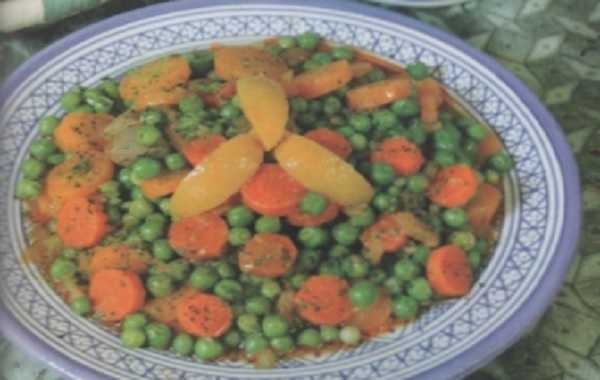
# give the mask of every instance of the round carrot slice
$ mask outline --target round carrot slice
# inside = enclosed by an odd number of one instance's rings
[[[306,133],[304,137],[311,139],[337,155],[343,159],[346,159],[351,154],[352,150],[351,144],[349,142],[343,135],[328,128],[317,128]]]
[[[338,204],[330,201],[327,207],[321,214],[317,215],[311,215],[303,213],[297,208],[287,216],[287,220],[291,225],[300,227],[317,226],[328,222],[333,220],[337,217],[340,208]]]
[[[239,254],[238,258],[238,262],[240,270],[261,277],[273,278],[282,276],[288,272],[292,267],[298,254],[297,249],[293,242],[286,235],[267,233],[256,234],[256,235],[246,243],[243,249]]]
[[[232,311],[229,305],[216,296],[207,294],[197,293],[180,299],[175,308],[175,312],[178,324],[184,331],[192,335],[202,337],[217,337],[223,335],[229,328],[231,324],[233,315]]]
[[[463,250],[457,246],[453,245],[445,245],[432,251],[428,259],[426,267],[427,278],[430,283],[433,290],[438,294],[442,296],[451,297],[463,296],[470,290],[472,283],[472,271],[467,256]]]
[[[82,151],[95,150],[102,151],[105,145],[105,141],[102,135],[104,127],[110,123],[113,119],[111,115],[103,113],[73,112],[66,115],[62,120],[54,132],[54,136],[57,146],[64,152]]]
[[[340,324],[348,320],[352,315],[352,305],[347,296],[347,292],[349,287],[346,281],[336,276],[330,275],[317,275],[307,279],[295,296],[294,301],[302,318],[314,324],[321,325],[335,325]]]
[[[182,150],[183,154],[190,164],[194,166],[198,164],[221,144],[226,141],[225,137],[218,134],[213,134],[195,139],[184,145]]]
[[[96,245],[104,236],[108,231],[107,217],[100,205],[94,203],[83,197],[76,197],[68,200],[64,203],[57,216],[57,233],[65,246],[77,248],[86,248]]]
[[[350,323],[360,329],[366,335],[373,336],[385,331],[391,327],[392,302],[389,296],[382,291],[380,291],[379,296],[372,305],[367,308],[362,309],[358,308],[355,310]]]
[[[402,137],[395,137],[387,139],[381,143],[371,155],[371,160],[374,162],[385,162],[392,166],[398,175],[412,175],[419,171],[425,160],[418,146],[411,142],[407,139]]]
[[[361,239],[367,246],[372,245],[380,245],[385,252],[394,252],[403,247],[408,240],[407,234],[403,232],[398,224],[392,216],[388,215],[384,215],[379,220],[364,231]]]
[[[107,269],[126,269],[139,274],[147,271],[151,258],[148,254],[125,245],[110,245],[108,246],[103,246],[95,249],[89,265],[89,269],[92,273]]]
[[[145,292],[144,287],[139,277],[134,273],[129,271],[117,269],[106,269],[93,274],[90,280],[89,295],[91,301],[94,309],[101,319],[107,322],[113,322],[123,320],[126,316],[135,312],[142,308],[145,298]]]
[[[261,214],[271,216],[283,216],[293,211],[300,202],[305,192],[304,188],[301,184],[288,174],[278,164],[263,164],[256,174],[242,187],[241,192],[243,201],[248,207]]]
[[[212,213],[209,213],[185,218],[171,224],[169,231],[169,241],[172,247],[186,256],[189,260],[196,261],[215,258],[220,256],[226,244],[228,236],[228,229],[224,220],[216,214]]]
[[[46,178],[46,190],[49,197],[54,200],[63,201],[73,197],[87,197],[95,193],[102,184],[112,178],[113,174],[114,166],[110,159],[98,152],[89,151],[84,153],[76,153],[73,156],[50,170]]]
[[[469,166],[465,164],[456,164],[442,169],[437,172],[432,183],[429,188],[427,193],[431,201],[441,206],[450,208],[463,206],[469,202],[476,193],[479,185],[479,181],[476,172]]]

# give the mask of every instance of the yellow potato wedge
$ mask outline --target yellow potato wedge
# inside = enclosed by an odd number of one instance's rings
[[[284,170],[310,190],[323,194],[335,202],[345,206],[355,206],[369,202],[375,192],[368,181],[349,164],[333,153],[315,142],[300,135],[290,134],[274,151],[275,157]]]
[[[266,150],[270,150],[277,145],[283,136],[289,116],[289,107],[286,95],[282,86],[278,83],[266,77],[255,77],[244,77],[237,81],[237,93],[239,97],[242,111],[252,126],[252,130],[262,143]]]
[[[249,134],[241,134],[222,144],[212,152],[186,176],[177,188],[170,201],[170,209],[173,216],[177,218],[196,215],[211,210],[226,201],[229,197],[238,192],[242,185],[255,174],[263,160],[263,149],[259,141]]]

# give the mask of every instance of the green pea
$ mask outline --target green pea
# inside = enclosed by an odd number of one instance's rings
[[[491,184],[495,185],[499,184],[500,180],[501,180],[501,176],[498,172],[498,171],[491,169],[486,169],[484,173],[484,175],[485,181]]]
[[[364,113],[359,113],[361,114],[355,114],[350,117],[349,121],[352,128],[356,131],[360,133],[364,133],[369,131],[371,128],[371,121],[368,114]]]
[[[196,289],[203,290],[208,290],[212,289],[219,279],[219,277],[215,270],[208,266],[202,265],[196,267],[192,272],[190,276],[189,283],[190,286]]]
[[[212,360],[217,358],[224,354],[224,348],[222,344],[218,340],[211,338],[206,337],[202,337],[197,340],[194,348],[194,352],[197,358],[204,360]]]
[[[99,89],[109,96],[114,99],[118,99],[120,98],[119,89],[119,82],[113,79],[109,78],[104,78],[106,79],[102,79],[99,85]]]
[[[302,66],[305,72],[306,71],[311,71],[316,69],[321,66],[318,62],[308,59],[310,60],[305,61]]]
[[[442,219],[446,225],[457,228],[462,226],[466,223],[467,219],[466,213],[463,209],[459,208],[451,208],[445,210],[442,214]]]
[[[281,288],[277,281],[273,280],[266,280],[262,283],[261,288],[261,294],[266,297],[272,299],[278,296],[281,292]]]
[[[316,52],[311,56],[310,60],[318,64],[318,65],[322,65],[330,63],[334,60],[333,59],[332,55],[326,52]]]
[[[409,177],[407,181],[407,189],[412,192],[416,193],[420,193],[424,191],[427,187],[429,183],[428,177],[423,174],[416,174],[414,175]]]
[[[245,206],[242,205],[231,208],[227,213],[227,220],[231,227],[246,227],[253,223],[254,216],[253,212]]]
[[[347,60],[349,61],[353,59],[354,55],[354,54],[351,48],[345,47],[334,47],[331,52],[332,55],[335,59],[340,60]]]
[[[375,126],[384,130],[392,128],[399,122],[395,113],[391,111],[386,109],[376,111],[373,115],[373,122]]]
[[[33,142],[30,147],[30,152],[32,156],[40,160],[43,160],[56,151],[56,147],[53,141],[49,138],[40,138]]]
[[[129,203],[128,211],[132,215],[138,218],[145,218],[154,212],[153,206],[150,202],[143,199],[136,199]]]
[[[458,246],[464,250],[470,250],[475,246],[476,242],[476,237],[472,232],[468,231],[454,231],[449,238],[450,242]]]
[[[166,274],[176,281],[182,281],[186,279],[191,267],[188,261],[184,259],[179,259],[171,261],[167,265],[166,270]]]
[[[261,216],[255,221],[254,228],[257,233],[278,233],[281,229],[281,223],[280,218],[276,217],[265,216]]]
[[[86,91],[85,98],[86,103],[93,108],[93,111],[100,113],[107,113],[111,111],[115,103],[109,96],[102,95],[99,91],[92,89]]]
[[[481,253],[477,251],[470,251],[468,254],[468,260],[470,264],[473,269],[477,269],[481,266],[482,258]]]
[[[149,346],[154,349],[158,349],[161,350],[166,349],[169,345],[172,335],[171,329],[165,324],[156,322],[152,322],[145,326],[144,330],[146,334]]]
[[[224,336],[223,340],[226,346],[233,348],[237,348],[240,345],[242,337],[240,333],[236,330],[231,330],[227,332],[228,333]]]
[[[443,128],[434,132],[434,142],[436,149],[444,150],[449,151],[453,151],[457,149],[458,143],[451,132],[447,128]]]
[[[271,307],[271,303],[268,298],[260,296],[255,296],[246,300],[245,306],[246,312],[257,315],[262,315],[266,314],[270,311]]]
[[[83,100],[80,92],[76,90],[70,90],[61,97],[59,101],[64,110],[68,112],[72,112],[81,104]]]
[[[241,113],[240,109],[234,105],[230,103],[229,103],[222,106],[220,112],[221,117],[225,119],[233,119],[238,117],[242,114]]]
[[[90,301],[87,297],[83,296],[76,298],[71,304],[71,308],[75,313],[79,315],[83,315],[88,314],[91,310],[91,305]]]
[[[372,181],[377,185],[383,186],[388,185],[394,182],[396,175],[394,170],[389,164],[381,162],[377,162],[372,164],[370,173]]]
[[[353,284],[348,293],[348,296],[352,304],[360,308],[366,308],[372,305],[375,301],[378,295],[379,290],[377,286],[371,282],[366,280],[361,280]]]
[[[402,259],[397,262],[394,266],[393,270],[395,276],[399,279],[403,281],[408,281],[413,279],[417,277],[420,272],[420,268],[412,261],[408,259]]]
[[[168,261],[172,259],[174,255],[174,253],[167,239],[160,239],[153,242],[152,248],[153,256],[157,259],[163,261]]]
[[[214,293],[218,296],[228,301],[232,301],[242,296],[243,290],[241,286],[237,281],[229,279],[223,279],[216,284],[214,288]]]
[[[358,228],[353,226],[349,223],[339,223],[333,227],[332,232],[333,237],[336,242],[343,245],[352,245],[358,239],[360,232]]]
[[[181,100],[178,105],[179,110],[184,114],[193,114],[204,109],[204,105],[203,101],[199,96],[195,95],[188,95]]]
[[[163,297],[168,295],[172,293],[174,286],[171,277],[163,273],[159,273],[154,275],[149,276],[146,282],[146,286],[152,295],[156,297]]]
[[[288,49],[293,47],[296,46],[296,39],[292,36],[280,36],[277,41],[279,46],[284,49]]]
[[[154,108],[148,108],[144,110],[140,117],[141,122],[146,125],[162,126],[167,120],[166,116],[161,110]]]
[[[427,140],[427,133],[423,124],[420,120],[419,121],[412,123],[409,127],[407,132],[407,136],[410,140],[416,144],[421,145]]]
[[[148,319],[145,314],[141,313],[135,313],[127,316],[124,320],[122,324],[122,326],[123,330],[134,329],[140,329],[144,328],[147,324],[148,323]]]
[[[308,111],[308,103],[306,99],[298,97],[294,97],[290,99],[290,107],[294,112],[298,113],[302,113]]]
[[[67,259],[72,260],[76,259],[79,257],[80,253],[81,252],[74,248],[64,248],[62,251],[62,256]]]
[[[131,169],[129,168],[123,168],[119,170],[118,177],[118,181],[124,185],[128,187],[132,187],[131,176]]]
[[[375,208],[380,211],[387,211],[391,205],[392,203],[392,196],[391,198],[388,194],[382,193],[377,193],[373,198],[372,203]]]
[[[39,129],[42,136],[53,136],[54,132],[54,131],[58,125],[59,125],[60,121],[57,117],[51,116],[46,116],[41,119],[38,124]]]
[[[323,246],[327,244],[329,240],[329,236],[325,230],[321,228],[317,227],[304,227],[300,229],[297,239],[306,247],[309,248],[317,248]]]
[[[178,354],[185,356],[189,356],[193,352],[195,343],[193,337],[186,333],[180,333],[176,335],[171,344],[171,350]]]
[[[456,163],[456,159],[454,153],[450,151],[443,149],[437,149],[434,155],[434,161],[441,166],[448,166],[452,165]]]
[[[342,264],[342,268],[344,272],[348,277],[353,278],[361,278],[366,276],[369,270],[369,264],[365,259],[360,256],[356,255],[352,255],[343,259]]]
[[[244,227],[235,227],[230,229],[228,236],[228,240],[231,245],[237,247],[244,245],[251,237],[252,235],[249,229]]]
[[[163,198],[165,199],[161,199],[158,203],[158,206],[161,212],[165,215],[170,215],[170,199],[168,198]]]
[[[319,267],[319,274],[327,274],[334,275],[340,277],[345,275],[343,266],[343,262],[338,259],[331,259],[321,263]]]
[[[77,270],[76,264],[72,261],[61,257],[57,257],[52,264],[50,269],[50,273],[53,278],[58,280],[66,278],[74,274]]]
[[[177,153],[172,153],[168,155],[167,155],[164,160],[166,166],[169,170],[174,171],[183,169],[186,165],[186,162],[184,158],[181,154]]]
[[[23,176],[28,179],[34,180],[40,177],[43,173],[45,169],[45,164],[38,160],[31,158],[24,161],[22,167]]]
[[[301,252],[298,258],[296,265],[299,270],[305,272],[311,271],[317,268],[319,264],[321,257],[321,252],[317,250],[313,249],[306,249]]]
[[[396,277],[389,277],[383,281],[383,285],[386,290],[391,294],[393,295],[398,294],[403,290],[403,281]]]
[[[429,256],[429,250],[426,246],[422,245],[418,245],[420,246],[416,246],[412,256],[412,259],[416,262],[423,265],[426,263]]]
[[[94,108],[92,106],[85,104],[86,105],[81,105],[74,109],[72,112],[88,113],[92,113],[94,112]]]
[[[300,205],[300,209],[302,213],[310,215],[319,215],[324,212],[328,205],[327,199],[323,196],[317,193],[313,192],[307,192],[301,201]]]
[[[311,328],[307,328],[301,332],[298,336],[297,341],[298,345],[313,348],[319,347],[322,343],[321,336],[318,330]]]
[[[252,333],[247,335],[243,343],[245,351],[249,354],[254,354],[264,350],[269,347],[269,342],[263,335],[256,333]]]
[[[413,79],[418,80],[422,80],[426,78],[430,75],[429,68],[424,63],[420,62],[417,62],[407,65],[406,69],[409,74]]]
[[[290,279],[290,283],[293,288],[298,289],[301,287],[306,280],[307,276],[305,274],[301,273],[295,273]]]
[[[145,221],[139,228],[139,233],[141,238],[146,241],[151,242],[159,238],[164,235],[164,224],[149,221]]]
[[[492,155],[489,161],[492,167],[499,172],[502,173],[508,172],[512,167],[512,160],[509,155],[503,152]]]
[[[358,214],[351,216],[349,220],[350,224],[356,227],[365,227],[369,226],[374,223],[375,219],[375,213],[369,206],[362,211]]]
[[[149,179],[159,174],[161,167],[160,162],[155,159],[143,157],[136,160],[133,164],[131,168],[131,175],[143,180]]]
[[[294,342],[292,338],[290,336],[286,335],[287,336],[282,336],[273,338],[270,340],[270,344],[273,349],[280,353],[287,353],[291,351],[294,347]]]
[[[432,296],[433,292],[428,282],[424,277],[420,277],[413,280],[409,283],[407,290],[409,296],[420,302],[428,301]]]
[[[318,43],[320,42],[320,38],[317,34],[310,32],[305,32],[297,36],[297,42],[300,48],[309,49],[311,50],[317,47]]]
[[[321,326],[320,329],[320,334],[323,341],[327,343],[336,341],[339,339],[339,335],[340,333],[338,328],[331,326]]]
[[[394,102],[391,106],[391,110],[398,116],[403,117],[408,117],[417,116],[420,112],[420,107],[418,102],[413,98],[406,98]]]
[[[473,139],[477,141],[480,141],[484,139],[487,135],[489,133],[486,127],[478,123],[474,123],[470,125],[469,125],[467,129],[467,135]]]
[[[268,338],[273,338],[283,336],[288,332],[288,323],[286,319],[279,315],[272,314],[265,316],[262,322],[262,330],[264,335]]]
[[[324,113],[331,116],[337,114],[342,109],[343,105],[341,101],[337,97],[333,96],[328,96],[330,97],[325,98],[323,109]]]
[[[354,131],[351,126],[346,126],[338,129],[337,131],[345,137],[348,138],[349,138],[356,133]]]
[[[392,309],[395,316],[402,320],[409,320],[415,317],[417,313],[418,309],[418,302],[414,298],[406,296],[401,296],[393,299]]]
[[[359,343],[361,338],[361,334],[359,329],[357,327],[353,326],[344,326],[340,331],[340,337],[339,337],[342,342],[348,345],[355,345]]]
[[[370,82],[375,82],[383,80],[387,77],[384,71],[378,68],[373,68],[366,76],[367,80]]]
[[[65,160],[65,155],[62,153],[56,153],[49,155],[46,159],[46,161],[51,165],[57,165],[61,163]]]
[[[146,335],[144,331],[140,329],[128,329],[122,331],[120,337],[121,342],[123,346],[130,349],[134,349],[143,347],[146,342]]]
[[[381,285],[386,280],[387,276],[387,275],[386,271],[382,268],[375,268],[377,269],[373,269],[369,275],[369,280],[378,285]]]

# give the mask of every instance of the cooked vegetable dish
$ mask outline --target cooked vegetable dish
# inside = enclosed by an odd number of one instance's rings
[[[35,264],[74,312],[116,329],[125,347],[166,350],[207,361],[224,358],[249,360],[258,368],[272,368],[280,358],[352,346],[418,318],[419,312],[440,300],[468,295],[495,241],[502,202],[501,179],[513,164],[496,135],[453,100],[435,77],[435,71],[418,61],[404,68],[354,48],[330,44],[311,33],[269,39],[250,46],[213,46],[208,50],[164,57],[133,69],[118,79],[105,79],[90,88],[73,88],[59,100],[65,114],[40,119],[39,136],[31,145],[16,192],[33,227],[26,259]]]

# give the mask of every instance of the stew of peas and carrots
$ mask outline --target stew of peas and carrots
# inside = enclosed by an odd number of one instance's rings
[[[497,235],[495,227],[502,205],[501,178],[511,167],[511,161],[495,134],[456,104],[426,65],[418,61],[403,68],[351,47],[333,46],[311,33],[269,39],[253,46],[215,46],[210,49],[160,58],[127,72],[121,79],[106,79],[91,88],[73,88],[60,99],[65,115],[43,117],[15,192],[34,227],[27,258],[38,265],[48,280],[76,314],[93,318],[119,331],[124,347],[169,350],[201,359],[244,358],[263,368],[273,367],[278,359],[307,352],[353,345],[417,318],[420,311],[445,298],[465,296],[471,289]]]

